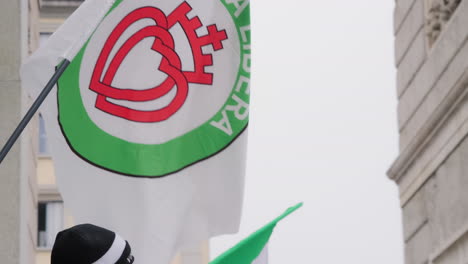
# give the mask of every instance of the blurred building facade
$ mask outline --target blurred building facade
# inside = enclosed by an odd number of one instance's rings
[[[18,141],[0,166],[0,262],[8,264],[27,263],[34,263],[36,244],[37,220],[37,187],[35,170],[36,166],[37,146],[37,126],[34,120],[31,125],[27,127]],[[21,0],[1,0],[0,5],[0,143],[2,147],[18,123],[27,106],[31,104],[31,100],[21,89],[19,71],[21,63],[31,50],[37,46],[37,25],[32,22],[38,17],[38,10],[37,1]]]
[[[0,167],[0,264],[50,264],[50,253],[57,232],[74,224],[72,217],[68,213],[56,184],[53,161],[48,150],[46,128],[42,118],[39,113],[28,126],[14,147]],[[2,147],[33,100],[20,87],[19,69],[22,61],[32,52],[43,43],[84,0],[1,0],[0,5],[0,99],[0,147]],[[204,264],[209,262],[209,252],[208,241],[200,245],[182,250],[175,258],[172,264]]]
[[[399,155],[388,171],[388,176],[398,184],[403,215],[403,220],[406,264],[417,264],[430,263],[437,264],[468,263],[468,97],[468,0],[396,0],[394,14],[395,56],[397,76],[399,142],[400,148]]]

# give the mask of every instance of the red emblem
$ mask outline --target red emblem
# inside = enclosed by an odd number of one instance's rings
[[[108,37],[97,61],[91,78],[90,89],[98,94],[95,107],[112,115],[136,122],[160,122],[168,119],[180,109],[187,99],[189,83],[211,85],[213,81],[213,74],[205,71],[205,67],[213,65],[213,59],[211,54],[204,54],[202,50],[204,46],[211,45],[215,51],[223,49],[222,41],[227,39],[226,30],[219,30],[215,24],[207,26],[208,34],[203,36],[198,36],[196,30],[203,26],[198,16],[190,19],[186,16],[193,8],[185,1],[175,9],[172,13],[167,16],[160,9],[153,7],[144,7],[134,10],[121,20]],[[163,56],[158,69],[167,74],[167,78],[159,85],[143,90],[137,90],[129,88],[118,88],[111,85],[119,67],[130,52],[137,44],[147,38],[155,38],[151,48]],[[169,30],[179,22],[188,39],[192,52],[194,63],[194,71],[182,71],[182,63],[180,57],[174,49],[175,45],[173,37]],[[138,102],[143,102],[155,100],[167,94],[174,88],[178,89],[175,96],[168,105],[160,109],[149,111],[142,111],[115,104],[106,99],[110,98]],[[141,19],[152,19],[156,25],[147,26],[134,33],[120,48],[110,62],[106,72],[103,72],[112,50],[126,29]]]

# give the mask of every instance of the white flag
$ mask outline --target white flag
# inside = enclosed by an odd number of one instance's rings
[[[218,234],[237,232],[240,219],[244,180],[250,84],[250,25],[248,0],[122,0],[87,0],[43,46],[22,67],[23,88],[37,95],[63,57],[72,61],[41,109],[46,122],[51,153],[56,168],[57,182],[66,206],[70,209],[77,223],[89,222],[115,231],[129,241],[132,246],[137,263],[156,263],[167,264],[182,245],[196,243]]]

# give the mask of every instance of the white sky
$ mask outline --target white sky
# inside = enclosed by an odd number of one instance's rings
[[[392,25],[394,1],[348,0],[307,1],[303,0],[258,0],[251,2],[253,51],[253,74],[248,164],[243,220],[239,234],[219,237],[211,240],[213,258],[296,203],[304,201],[304,207],[280,223],[275,230],[270,241],[270,264],[299,263],[319,263],[394,264],[403,263],[403,244],[397,186],[387,178],[386,172],[397,155],[396,96]]]

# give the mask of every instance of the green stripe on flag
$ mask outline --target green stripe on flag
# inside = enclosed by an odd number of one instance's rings
[[[281,215],[255,232],[245,239],[240,242],[236,245],[219,256],[209,264],[251,264],[254,259],[257,258],[267,243],[276,224],[290,214],[295,211],[303,205],[303,202],[289,208]]]

